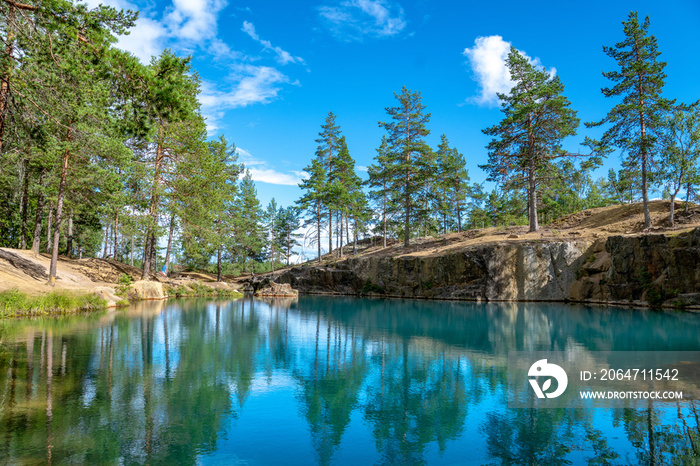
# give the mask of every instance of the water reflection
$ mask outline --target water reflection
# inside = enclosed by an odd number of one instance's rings
[[[639,409],[581,410],[568,409],[510,410],[506,408],[508,350],[700,350],[700,317],[695,315],[533,304],[482,305],[463,303],[305,297],[298,300],[180,301],[142,303],[124,311],[97,316],[1,322],[0,331],[0,457],[15,463],[108,463],[187,464],[243,461],[270,464],[342,463],[575,464],[697,464],[700,459],[700,408],[694,404],[651,404]]]

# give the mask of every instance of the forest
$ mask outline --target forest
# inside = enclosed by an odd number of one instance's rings
[[[0,56],[0,246],[51,254],[50,283],[55,281],[58,256],[112,258],[142,268],[144,279],[164,268],[203,269],[221,275],[271,271],[298,259],[301,244],[314,248],[313,260],[331,252],[339,257],[353,253],[359,240],[371,237],[385,246],[389,240],[410,244],[412,238],[505,225],[528,225],[531,232],[557,218],[583,209],[644,201],[646,229],[651,226],[647,205],[651,194],[688,203],[696,200],[700,130],[698,102],[678,102],[662,94],[666,77],[649,18],[641,20],[634,11],[623,23],[623,40],[602,50],[617,62],[616,70],[603,71],[611,86],[600,90],[611,102],[609,113],[597,121],[583,123],[584,128],[603,127],[602,138],[587,137],[579,154],[563,148],[565,139],[576,134],[582,124],[564,93],[564,84],[512,48],[506,62],[514,86],[508,94],[500,94],[502,121],[481,131],[490,137],[487,164],[475,166],[442,134],[438,147],[429,147],[430,116],[419,92],[402,87],[379,126],[385,131],[365,180],[360,177],[335,113],[329,111],[316,136],[317,149],[305,170],[308,175],[300,185],[303,195],[292,206],[280,207],[274,199],[265,207],[261,206],[251,174],[239,160],[232,137],[209,138],[198,98],[202,87],[190,59],[165,50],[147,65],[115,46],[117,37],[133,26],[138,14],[103,6],[94,9],[67,0],[37,0],[29,4],[0,0],[0,34],[4,42]],[[602,178],[593,177],[604,157],[622,153],[622,165]],[[471,181],[468,170],[485,169],[493,189]],[[673,201],[668,219],[673,224]]]

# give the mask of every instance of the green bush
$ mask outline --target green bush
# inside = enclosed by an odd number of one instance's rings
[[[369,280],[367,280],[363,286],[361,292],[362,296],[370,293],[374,293],[383,294],[384,290],[379,286],[373,283]]]
[[[132,283],[132,277],[125,273],[121,275],[116,284],[116,294],[119,296],[126,296],[129,290]]]

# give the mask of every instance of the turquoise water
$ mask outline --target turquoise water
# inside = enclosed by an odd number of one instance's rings
[[[700,315],[543,304],[486,304],[397,300],[302,297],[297,301],[238,300],[217,302],[194,300],[142,303],[127,310],[96,316],[0,322],[0,463],[151,464],[625,464],[695,464],[699,461],[700,435],[694,404],[651,404],[643,409],[507,409],[507,351],[613,350],[700,350]]]

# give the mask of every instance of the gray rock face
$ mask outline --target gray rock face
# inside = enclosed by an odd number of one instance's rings
[[[374,257],[348,259],[337,268],[321,267],[299,267],[291,269],[278,277],[277,281],[288,284],[304,293],[366,294],[373,293],[389,296],[437,299],[455,299],[501,301],[562,301],[568,299],[570,287],[576,279],[576,266],[584,251],[590,246],[590,242],[582,241],[551,243],[527,242],[480,245],[462,252],[436,256]]]
[[[695,306],[700,302],[700,228],[674,236],[663,235],[617,236],[596,240],[529,241],[496,243],[479,245],[457,252],[431,256],[371,257],[349,258],[332,266],[322,267],[306,266],[293,268],[276,277],[275,281],[288,284],[303,293],[365,295],[435,299],[452,299],[496,301],[576,301],[580,302]]]

